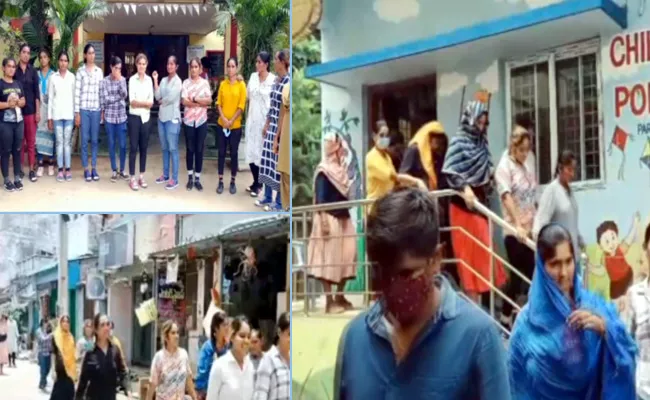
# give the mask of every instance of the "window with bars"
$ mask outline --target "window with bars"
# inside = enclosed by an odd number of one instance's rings
[[[555,163],[560,152],[566,149],[573,151],[577,158],[576,181],[597,181],[603,178],[604,173],[603,168],[602,144],[600,130],[600,95],[599,40],[592,40],[556,49],[527,59],[508,63],[509,83],[509,110],[510,122],[524,118],[533,122],[534,138],[532,147],[535,154],[537,173],[540,184],[546,184],[554,178]]]

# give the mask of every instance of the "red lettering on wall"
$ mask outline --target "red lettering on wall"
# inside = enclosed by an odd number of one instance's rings
[[[639,83],[629,87],[625,86],[618,86],[614,88],[615,98],[615,114],[617,118],[621,117],[622,112],[625,108],[629,108],[633,115],[638,117],[646,113],[650,116],[650,81],[646,84]]]
[[[650,62],[650,30],[635,32],[614,36],[610,43],[609,54],[611,63],[616,69],[624,65],[629,66],[629,65],[646,63]]]
[[[630,94],[631,108],[632,113],[636,116],[640,116],[643,113],[646,106],[646,95],[643,84],[636,84],[632,89]],[[639,102],[642,104],[637,104]]]
[[[624,45],[624,39],[620,35],[616,35],[612,40],[610,44],[610,59],[613,66],[617,68],[621,66],[625,63],[625,54],[619,54],[617,58],[616,47]]]
[[[621,112],[622,108],[626,105],[629,99],[630,94],[628,88],[624,86],[616,86],[615,89],[615,113],[617,118],[621,116]]]

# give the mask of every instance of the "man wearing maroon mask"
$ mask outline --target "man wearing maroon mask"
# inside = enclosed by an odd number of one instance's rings
[[[367,220],[367,254],[380,283],[381,297],[371,308],[350,322],[341,336],[336,364],[334,398],[342,400],[357,399],[418,399],[423,398],[453,400],[511,400],[506,362],[506,352],[495,323],[484,312],[456,293],[448,281],[440,273],[442,246],[439,242],[439,229],[437,203],[428,193],[415,189],[404,189],[387,195],[376,202]]]

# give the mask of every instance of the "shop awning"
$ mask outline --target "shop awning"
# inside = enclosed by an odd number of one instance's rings
[[[488,56],[492,59],[505,59],[527,56],[539,51],[619,31],[627,27],[627,9],[618,5],[612,0],[566,0],[558,3],[460,28],[453,31],[414,41],[372,51],[360,53],[308,67],[305,75],[309,78],[344,88],[353,85],[370,85],[403,80],[436,72],[457,70],[464,65],[473,65]]]

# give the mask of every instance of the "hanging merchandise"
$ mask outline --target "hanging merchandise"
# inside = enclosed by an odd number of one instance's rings
[[[179,264],[179,258],[177,254],[172,260],[168,262],[167,266],[166,279],[166,284],[177,283]]]
[[[241,279],[245,281],[257,275],[257,263],[255,250],[250,242],[245,248],[239,250],[241,261],[238,268],[237,272],[233,275],[236,277],[241,275]]]
[[[155,302],[153,298],[142,302],[139,307],[135,311],[136,316],[141,327],[146,325],[156,320],[158,314]]]

